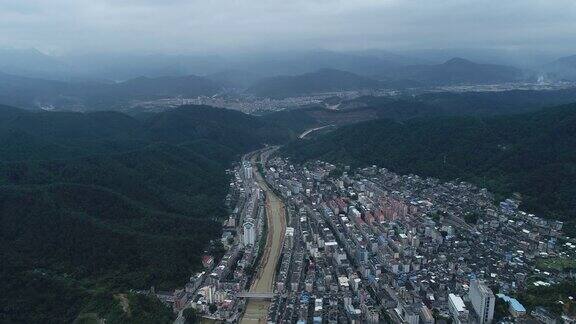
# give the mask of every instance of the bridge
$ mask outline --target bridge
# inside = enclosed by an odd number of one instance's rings
[[[247,291],[237,294],[237,297],[242,298],[252,299],[269,300],[273,298],[275,294],[272,292],[245,292]]]

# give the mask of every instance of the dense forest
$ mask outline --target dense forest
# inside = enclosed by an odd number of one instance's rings
[[[89,321],[91,317],[105,319],[110,323],[122,322],[145,323],[169,322],[172,314],[150,298],[133,294],[123,295],[132,289],[170,289],[184,284],[193,270],[200,268],[200,257],[209,242],[220,235],[220,219],[227,214],[223,204],[229,180],[225,170],[238,155],[267,143],[279,143],[287,140],[290,133],[261,119],[233,111],[201,106],[190,106],[148,116],[141,121],[117,112],[76,113],[68,112],[31,112],[9,107],[0,107],[0,256],[2,260],[0,290],[4,292],[0,298],[0,322],[29,323],[60,323]],[[133,309],[142,308],[142,312],[132,312],[133,316],[126,316],[119,308],[118,296],[122,296]]]
[[[458,178],[476,183],[502,195],[518,192],[523,196],[523,208],[541,215],[566,221],[568,230],[574,235],[576,219],[576,105],[566,105],[524,114],[507,115],[487,117],[464,117],[454,116],[417,118],[401,121],[382,119],[346,126],[326,135],[310,140],[299,140],[284,148],[284,152],[298,161],[321,159],[354,166],[377,164],[403,174],[411,173],[448,179]]]

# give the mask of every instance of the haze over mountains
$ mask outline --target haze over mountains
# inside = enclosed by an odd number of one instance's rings
[[[177,98],[191,98],[227,93],[250,95],[267,98],[284,98],[328,92],[385,89],[402,89],[458,85],[496,84],[514,82],[533,82],[542,76],[547,80],[575,80],[576,75],[572,57],[563,58],[528,69],[522,69],[511,66],[476,62],[457,57],[439,63],[378,50],[349,52],[320,51],[292,53],[272,53],[250,56],[227,58],[212,56],[105,56],[92,60],[88,57],[55,57],[46,55],[34,50],[0,50],[0,99],[2,103],[30,109],[89,110],[123,109],[138,101]]]
[[[294,75],[312,72],[323,68],[342,70],[363,75],[377,75],[398,67],[441,64],[454,58],[461,58],[482,64],[493,64],[538,70],[542,67],[557,61],[569,61],[572,54],[567,52],[565,56],[539,55],[531,64],[519,64],[523,61],[520,55],[510,56],[505,52],[484,52],[480,49],[458,50],[459,49],[408,51],[364,50],[360,51],[331,51],[327,50],[260,52],[241,54],[124,54],[103,53],[93,54],[70,54],[57,56],[45,54],[35,49],[18,49],[0,48],[0,71],[10,74],[48,79],[73,80],[79,79],[90,80],[107,80],[122,81],[143,76],[148,77],[194,75],[208,75],[232,70],[248,72],[263,76]]]
[[[32,109],[51,109],[58,108],[62,110],[103,110],[116,109],[132,100],[146,100],[177,97],[181,96],[186,97],[209,96],[217,93],[222,89],[221,85],[207,78],[192,75],[184,76],[172,76],[151,78],[145,77],[140,77],[117,83],[86,81],[59,81],[17,76],[13,75],[0,73],[0,99],[6,104]]]
[[[576,77],[576,55],[569,56],[560,58],[549,64],[543,67],[544,70],[558,78],[569,80],[574,80]]]
[[[393,67],[424,63],[428,61],[381,51],[336,52],[330,51],[275,52],[228,55],[190,54],[186,55],[102,54],[71,55],[58,57],[46,55],[36,50],[17,50],[1,49],[0,54],[1,62],[0,71],[21,75],[52,79],[73,79],[82,78],[121,81],[142,76],[153,77],[195,74],[206,75],[228,71],[242,71],[266,76],[302,74],[325,68],[339,69],[361,74],[375,73]]]
[[[280,76],[268,78],[259,81],[246,90],[260,97],[281,98],[316,93],[345,90],[375,89],[385,85],[371,78],[361,76],[350,72],[332,69],[322,69],[318,71],[294,76]]]
[[[517,68],[507,66],[491,64],[480,64],[461,58],[453,58],[443,63],[435,65],[414,65],[398,68],[383,74],[379,77],[385,80],[400,80],[404,79],[418,82],[427,85],[470,84],[501,83],[519,81],[526,79],[521,70]]]

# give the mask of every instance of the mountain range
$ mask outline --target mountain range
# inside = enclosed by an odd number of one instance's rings
[[[73,110],[78,111],[119,109],[126,106],[131,100],[147,100],[163,98],[184,97],[194,97],[202,95],[214,95],[222,89],[221,85],[207,78],[192,75],[176,77],[160,77],[154,78],[140,77],[117,83],[60,81],[25,77],[0,73],[0,101],[6,104],[31,109],[50,109]]]
[[[232,55],[192,54],[175,55],[133,53],[127,54],[73,54],[58,56],[48,55],[33,49],[0,49],[0,72],[38,78],[65,80],[104,80],[121,81],[143,76],[152,78],[161,76],[208,75],[231,71],[248,71],[264,77],[279,75],[292,75],[310,72],[324,68],[339,69],[361,74],[365,74],[404,65],[426,63],[424,60],[380,50],[345,52],[339,52],[324,50],[238,54]]]
[[[381,83],[375,80],[352,73],[333,69],[322,69],[318,71],[294,76],[280,76],[268,78],[259,81],[246,91],[261,97],[281,98],[297,96],[314,93],[348,90],[358,90],[376,88],[380,87]]]
[[[393,68],[372,77],[368,77],[344,71],[332,69],[322,69],[314,72],[293,76],[278,76],[264,79],[255,83],[246,91],[261,97],[282,98],[315,93],[356,90],[365,90],[385,88],[397,89],[428,86],[474,84],[491,84],[520,81],[525,79],[523,72],[519,69],[507,66],[475,63],[461,58],[454,58],[442,64],[434,65],[411,65]]]
[[[466,84],[482,84],[511,82],[523,80],[524,76],[520,69],[508,66],[491,64],[480,64],[461,58],[453,58],[441,64],[431,65],[413,65],[397,68],[386,72],[377,76],[378,79],[385,80],[408,80],[426,85],[443,85]]]
[[[135,76],[120,82],[105,78],[106,73],[84,72],[66,77],[57,76],[75,70],[75,66],[82,65],[79,58],[67,59],[48,56],[36,51],[0,51],[0,58],[7,59],[0,67],[0,103],[31,109],[50,109],[79,111],[100,110],[122,110],[139,101],[184,97],[210,96],[229,92],[251,94],[259,97],[280,98],[338,91],[386,89],[400,89],[455,85],[491,84],[531,80],[535,80],[538,75],[538,71],[528,71],[509,66],[477,63],[461,58],[453,58],[440,64],[382,51],[364,51],[345,53],[318,51],[302,53],[280,53],[276,56],[266,55],[240,56],[231,61],[223,58],[209,56],[171,57],[161,56],[139,57],[125,66],[134,65],[132,72],[120,73],[125,76]],[[550,79],[572,79],[573,58],[567,57],[541,68]],[[124,60],[105,56],[93,59],[97,62],[108,59],[109,64],[116,64]],[[150,73],[146,66],[155,67],[170,66]],[[200,68],[209,65],[215,68]],[[87,64],[95,63],[87,59]],[[106,65],[99,66],[104,70]]]
[[[437,65],[456,57],[463,57],[482,64],[497,64],[507,66],[515,66],[540,72],[546,72],[545,66],[556,59],[553,55],[540,53],[512,53],[493,50],[469,49],[422,50],[391,51],[375,49],[350,51],[339,51],[319,50],[305,51],[222,54],[172,54],[114,53],[49,55],[34,49],[5,49],[0,49],[0,72],[30,77],[66,81],[99,81],[106,80],[117,82],[144,76],[149,77],[197,75],[204,76],[231,71],[246,71],[262,77],[303,74],[326,68],[347,71],[366,76],[381,75],[398,68],[408,66]]]

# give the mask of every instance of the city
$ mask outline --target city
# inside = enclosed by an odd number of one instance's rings
[[[399,97],[403,95],[413,95],[425,93],[446,92],[452,93],[473,92],[498,92],[518,90],[553,90],[568,89],[574,87],[574,82],[561,81],[543,82],[521,82],[498,84],[483,84],[409,88],[405,89],[389,89],[385,88],[379,89],[352,90],[317,93],[280,99],[276,98],[263,98],[240,92],[230,90],[214,96],[199,96],[195,98],[188,98],[178,97],[144,101],[134,100],[122,109],[136,109],[140,111],[160,111],[185,105],[205,105],[242,111],[249,114],[258,114],[274,112],[294,108],[325,104],[328,109],[338,108],[326,104],[326,100],[337,97],[341,100],[352,100],[363,96],[386,97]]]
[[[231,216],[226,222],[222,239],[227,245],[227,252],[218,264],[206,263],[207,270],[193,277],[185,289],[175,292],[174,309],[193,307],[207,318],[227,322],[313,323],[433,323],[438,320],[459,323],[492,323],[496,299],[500,299],[509,305],[509,318],[553,318],[544,310],[526,315],[526,308],[513,295],[531,285],[550,285],[572,277],[574,273],[540,271],[537,261],[546,258],[574,259],[576,249],[574,240],[562,235],[562,222],[545,220],[519,210],[517,200],[510,198],[497,205],[489,191],[464,182],[447,182],[411,175],[400,176],[386,169],[374,167],[339,170],[333,165],[319,161],[305,166],[293,164],[285,158],[267,156],[277,148],[267,148],[247,155],[235,169],[230,194],[237,203]],[[282,236],[270,237],[266,219],[270,209],[265,200],[278,198],[284,202],[286,214],[274,213],[286,223],[277,228]],[[272,274],[266,269],[275,261]],[[280,244],[272,248],[269,243]]]

